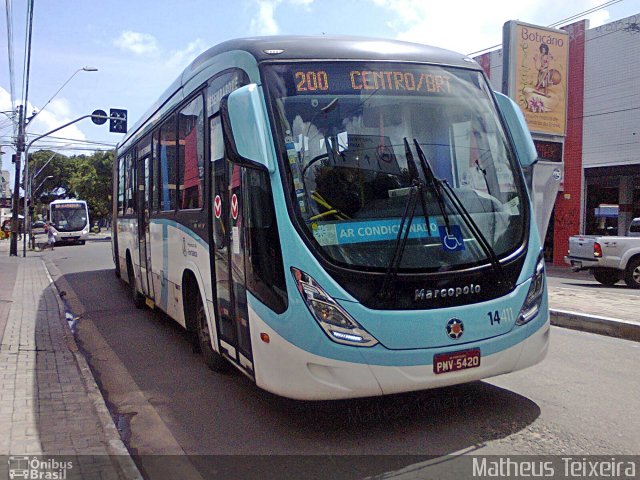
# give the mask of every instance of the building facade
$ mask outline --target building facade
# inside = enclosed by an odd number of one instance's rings
[[[3,169],[0,173],[0,226],[6,219],[11,218],[11,197],[12,191],[10,187],[10,172]]]
[[[569,236],[579,234],[597,234],[624,235],[634,217],[640,217],[640,82],[640,13],[621,20],[590,29],[586,20],[563,27],[569,34],[569,64],[568,71],[567,128],[560,158],[552,148],[554,144],[534,135],[540,157],[564,159],[563,181],[555,202],[553,215],[549,225],[545,247],[548,259],[561,266],[567,250]],[[503,51],[498,49],[475,58],[485,71],[495,90],[503,91]]]

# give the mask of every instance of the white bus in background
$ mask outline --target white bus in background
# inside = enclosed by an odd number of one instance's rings
[[[87,205],[85,200],[69,199],[51,201],[49,208],[49,218],[51,223],[57,232],[56,237],[56,243],[75,243],[84,244],[89,235],[90,229],[89,215]]]

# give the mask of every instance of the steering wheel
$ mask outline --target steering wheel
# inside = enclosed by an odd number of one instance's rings
[[[323,154],[318,155],[310,160],[308,164],[302,169],[301,176],[304,181],[304,179],[305,175],[309,167],[318,161],[329,157],[327,153],[323,153]]]

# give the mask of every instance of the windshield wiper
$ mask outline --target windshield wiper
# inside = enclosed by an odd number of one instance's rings
[[[404,254],[409,233],[414,217],[418,196],[420,199],[427,228],[427,232],[430,232],[430,223],[424,191],[424,186],[420,178],[416,164],[407,140],[405,137],[404,142],[409,174],[412,183],[410,188],[409,195],[400,223],[399,229],[397,234],[393,253],[385,274],[382,287],[379,293],[380,298],[384,299],[388,299],[393,285],[397,277],[397,273]]]
[[[445,232],[447,236],[451,235],[450,223],[446,209],[446,205],[445,205],[441,182],[434,174],[432,169],[426,158],[424,152],[415,138],[413,140],[425,178],[428,181],[436,198],[441,214],[445,223]]]
[[[396,238],[394,250],[383,281],[382,287],[379,293],[380,299],[386,299],[390,298],[391,288],[397,276],[397,272],[403,256],[415,211],[418,196],[417,192],[420,187],[418,182],[414,180],[410,188],[409,195],[400,223],[399,229]]]
[[[495,252],[469,213],[456,193],[446,180],[442,180],[436,177],[422,149],[414,137],[414,142],[425,176],[429,178],[436,196],[446,224],[446,235],[450,235],[450,224],[445,209],[443,191],[449,199],[449,200],[465,223],[467,227],[478,243],[497,274],[499,283],[509,284],[507,277],[502,266],[499,261]]]

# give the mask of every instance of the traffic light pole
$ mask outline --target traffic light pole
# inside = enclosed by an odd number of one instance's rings
[[[25,182],[24,189],[25,193],[24,200],[24,221],[25,225],[23,237],[23,257],[26,257],[26,242],[27,230],[28,208],[28,194],[31,190],[30,180],[28,174],[28,155],[30,147],[37,141],[82,120],[88,118],[95,120],[122,120],[120,116],[115,117],[103,115],[94,114],[84,115],[50,131],[36,137],[27,144],[25,151]],[[15,200],[15,191],[14,193],[15,207],[14,212],[14,218],[17,218],[19,199],[19,194]],[[19,175],[16,175],[16,191],[18,191],[19,183]],[[16,163],[16,171],[19,172],[19,158]],[[28,227],[29,234],[31,232],[31,223],[29,220]],[[17,236],[16,239],[16,253],[10,255],[17,255]],[[15,235],[12,235],[12,243],[14,240]]]

